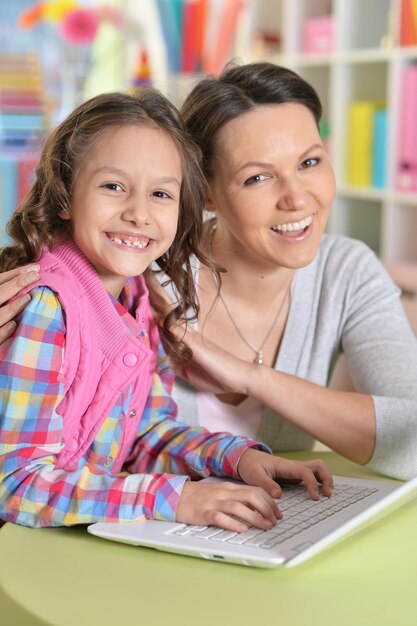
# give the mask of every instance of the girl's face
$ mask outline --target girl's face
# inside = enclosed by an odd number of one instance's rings
[[[294,103],[260,106],[227,123],[217,134],[214,161],[214,171],[208,208],[217,214],[216,240],[222,243],[222,250],[264,268],[280,266],[293,269],[308,265],[315,256],[324,230],[335,193],[335,183],[333,171],[319,135],[313,115],[305,106]]]
[[[155,127],[133,125],[107,130],[93,143],[74,181],[71,207],[72,233],[75,243],[94,266],[107,290],[117,298],[127,278],[143,273],[152,262],[166,252],[174,239],[177,227],[182,176],[181,160],[178,150],[167,134]]]

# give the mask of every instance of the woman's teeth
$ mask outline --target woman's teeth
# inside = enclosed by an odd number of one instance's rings
[[[283,224],[279,224],[271,228],[279,233],[288,232],[294,232],[301,231],[308,227],[313,222],[313,215],[307,217],[300,221],[287,223]]]
[[[114,242],[120,245],[124,245],[128,247],[135,248],[145,248],[148,244],[149,240],[138,239],[134,238],[122,238],[115,236],[109,235],[109,239]]]

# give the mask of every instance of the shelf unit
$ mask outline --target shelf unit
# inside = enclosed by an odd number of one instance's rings
[[[280,52],[268,57],[271,61],[292,68],[312,83],[318,92],[323,103],[324,115],[331,129],[331,154],[338,186],[338,190],[328,227],[329,232],[345,234],[363,240],[388,262],[406,262],[417,263],[417,247],[414,238],[417,233],[417,193],[403,193],[396,190],[394,185],[397,156],[397,141],[400,110],[399,96],[400,72],[408,64],[417,63],[417,46],[399,47],[401,0],[263,0],[258,9],[258,26],[268,28],[274,19],[281,36]],[[388,113],[387,188],[351,187],[346,180],[347,135],[348,131],[348,105],[355,100],[376,100],[385,102]],[[331,54],[307,54],[303,52],[303,28],[307,19],[327,15],[333,16],[335,29],[334,48]]]

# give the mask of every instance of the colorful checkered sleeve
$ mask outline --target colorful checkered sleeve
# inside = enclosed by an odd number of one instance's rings
[[[193,428],[186,424],[174,420],[177,410],[176,405],[169,392],[173,382],[173,374],[166,365],[160,365],[165,362],[162,347],[160,347],[159,360],[160,366],[154,375],[152,389],[139,428],[138,438],[133,448],[126,466],[129,472],[165,472],[199,478],[211,475],[239,478],[237,467],[240,457],[247,448],[255,446],[259,449],[270,452],[268,447],[246,438],[232,436],[227,433],[211,433],[203,428]],[[161,491],[156,500],[154,514],[155,519],[166,518],[166,505]],[[176,508],[175,498],[177,494],[170,493],[170,508]]]

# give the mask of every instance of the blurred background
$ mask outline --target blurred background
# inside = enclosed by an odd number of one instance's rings
[[[203,74],[219,74],[227,62],[272,61],[295,69],[316,87],[325,109],[320,132],[333,162],[339,189],[327,230],[364,240],[381,258],[401,288],[415,328],[417,281],[417,169],[417,0],[50,0],[42,3],[29,0],[0,0],[0,241],[6,242],[5,225],[9,215],[29,190],[45,133],[84,99],[105,91],[135,89],[151,84],[164,92],[178,106],[190,88]]]

